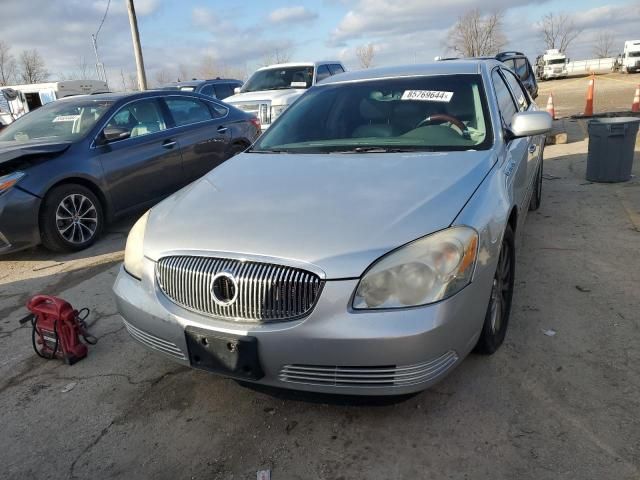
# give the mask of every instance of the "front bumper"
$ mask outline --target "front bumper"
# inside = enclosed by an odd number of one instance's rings
[[[38,220],[38,215],[41,199],[18,188],[15,187],[0,195],[0,254],[11,252],[23,249],[40,243],[40,236]]]
[[[327,281],[316,306],[310,315],[300,320],[278,323],[259,324],[235,323],[201,315],[184,309],[171,302],[159,289],[155,281],[155,263],[145,258],[143,278],[138,281],[121,268],[114,287],[118,309],[130,334],[146,346],[184,365],[191,365],[185,330],[209,331],[213,334],[256,338],[258,355],[264,376],[253,382],[269,386],[318,392],[357,395],[399,395],[422,390],[437,382],[466,356],[476,343],[484,319],[490,288],[482,282],[474,282],[450,299],[429,306],[397,310],[357,312],[349,310],[350,298],[359,280]]]

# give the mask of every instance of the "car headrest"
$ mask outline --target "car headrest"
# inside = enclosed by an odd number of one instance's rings
[[[374,101],[369,99],[363,99],[360,103],[359,109],[362,117],[366,120],[372,121],[379,120],[386,120],[388,117],[390,106],[386,103]]]

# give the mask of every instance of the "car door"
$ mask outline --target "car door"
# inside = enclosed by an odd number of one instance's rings
[[[163,100],[175,126],[175,137],[180,142],[185,180],[189,182],[201,177],[224,161],[228,156],[231,137],[231,131],[226,123],[228,119],[228,108],[219,104],[193,97],[177,96],[166,96]]]
[[[144,98],[124,105],[106,122],[104,128],[115,127],[126,129],[128,138],[106,143],[102,132],[96,140],[96,148],[103,169],[105,181],[116,213],[121,213],[145,204],[151,204],[172,193],[185,184],[179,143],[172,130],[167,128],[167,120],[162,112],[162,107],[156,98]]]
[[[516,138],[505,142],[505,151],[506,159],[504,165],[504,171],[508,178],[508,182],[512,187],[514,199],[520,211],[526,212],[529,208],[526,204],[527,190],[527,172],[528,144],[529,140],[526,138]],[[496,96],[503,126],[509,128],[511,124],[513,116],[518,112],[518,108],[507,84],[500,71],[505,69],[495,68],[492,72],[491,78]],[[519,224],[524,220],[525,215],[518,215]]]
[[[529,189],[533,188],[538,170],[539,163],[541,158],[540,151],[543,147],[544,136],[540,136],[527,137],[527,184]],[[503,73],[512,93],[519,111],[521,112],[535,108],[530,100],[526,91],[513,73],[505,70]],[[531,193],[529,190],[528,195]]]

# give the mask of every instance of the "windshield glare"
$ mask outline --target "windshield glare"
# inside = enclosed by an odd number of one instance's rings
[[[307,89],[312,85],[314,70],[312,66],[299,66],[295,67],[282,67],[259,70],[254,73],[241,89],[242,93],[258,91],[298,88]]]
[[[566,63],[565,62],[565,59],[551,59],[553,60],[548,60],[547,63],[551,65],[562,64]]]
[[[313,88],[286,110],[282,115],[262,136],[251,151],[264,152],[271,151],[305,153],[362,151],[417,150],[462,150],[491,148],[490,122],[480,75],[449,75],[445,76],[413,77],[327,85]]]
[[[0,133],[0,141],[16,141],[25,142],[33,139],[52,138],[61,141],[74,141],[84,137],[111,106],[113,101],[94,100],[77,101],[79,100],[69,101],[63,100],[50,103],[19,118]]]

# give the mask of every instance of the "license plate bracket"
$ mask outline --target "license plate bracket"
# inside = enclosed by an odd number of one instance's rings
[[[258,353],[258,343],[257,338],[248,336],[236,336],[216,333],[195,327],[187,327],[185,332],[190,361],[192,367],[235,378],[249,380],[258,380],[264,376],[260,363]]]

